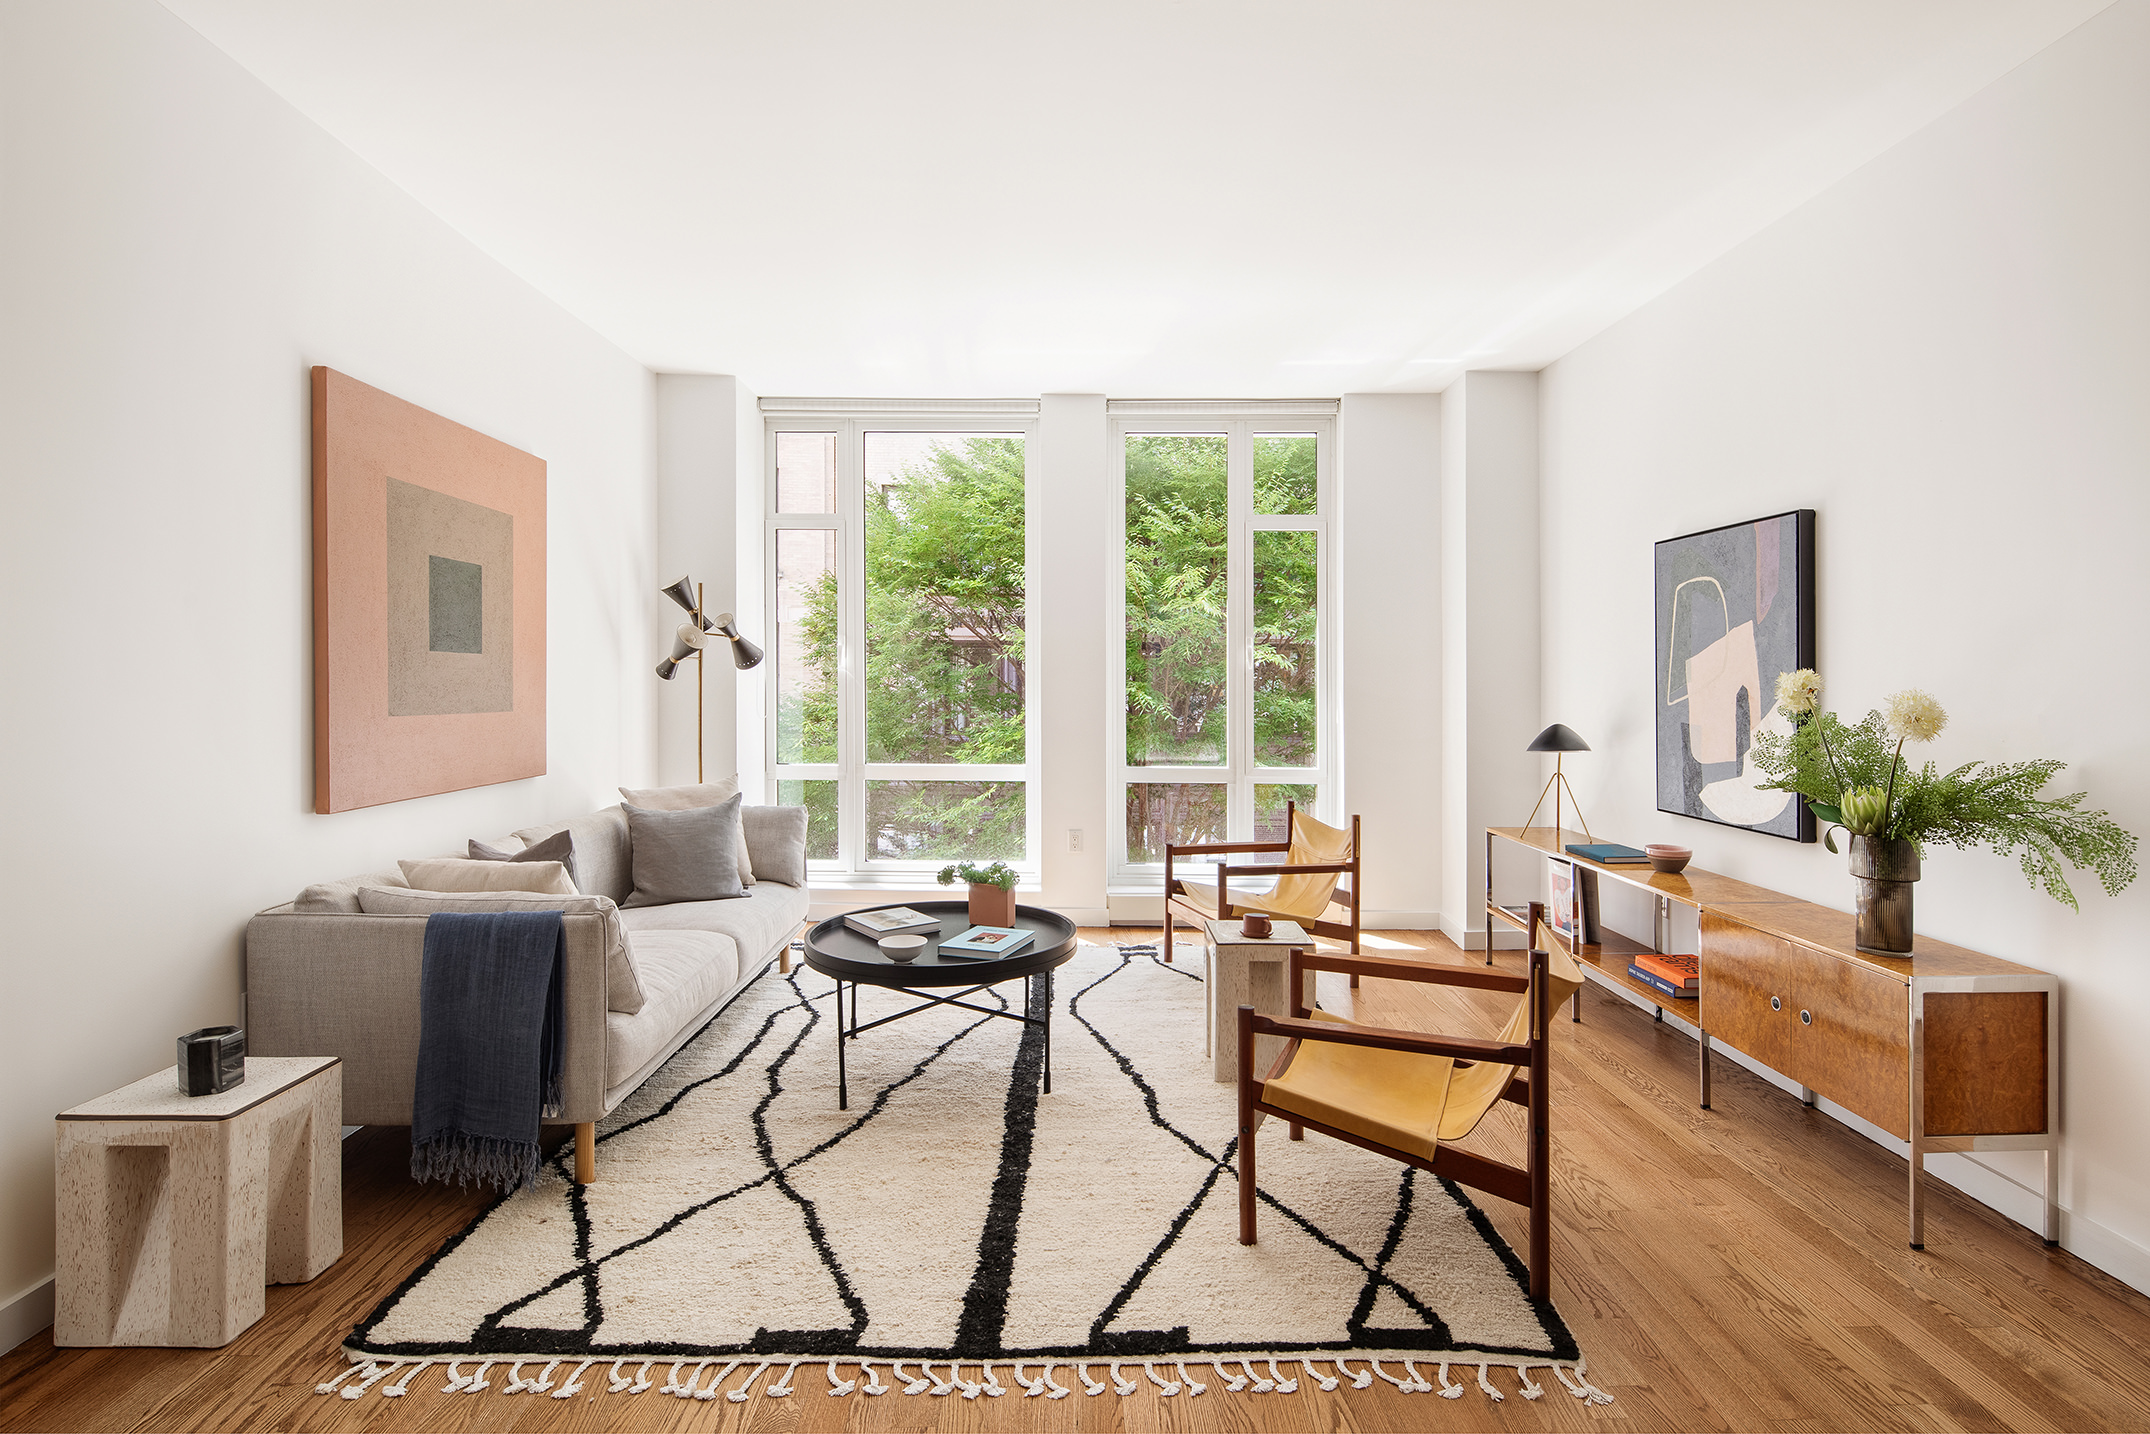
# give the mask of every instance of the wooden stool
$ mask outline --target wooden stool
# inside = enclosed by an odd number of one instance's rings
[[[187,1097],[178,1089],[176,1066],[57,1116],[57,1245],[55,1346],[160,1345],[213,1347],[226,1345],[263,1315],[266,1283],[304,1283],[342,1254],[340,1063],[336,1057],[252,1057],[243,1083],[217,1096]]]

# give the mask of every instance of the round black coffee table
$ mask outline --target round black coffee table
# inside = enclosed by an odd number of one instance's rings
[[[959,935],[972,926],[965,900],[901,903],[941,922],[939,934],[922,932],[928,943],[921,955],[910,963],[896,963],[881,953],[877,940],[849,928],[841,916],[826,919],[808,930],[804,945],[805,964],[837,981],[837,1045],[840,1110],[849,1108],[844,1042],[872,1029],[937,1006],[950,1006],[1040,1027],[1044,1040],[1043,1092],[1050,1093],[1050,1014],[1052,1006],[1052,971],[1072,957],[1077,947],[1076,927],[1062,915],[1043,908],[1017,906],[1015,926],[1037,933],[1023,948],[1007,956],[970,959],[939,953],[938,941]],[[921,998],[919,1004],[863,1024],[858,1021],[857,987],[867,983]],[[1015,978],[1025,981],[1025,997],[1021,1014],[973,1004],[961,999]],[[852,990],[847,1022],[843,995],[847,983]],[[1034,981],[1042,981],[1042,1004],[1035,999]],[[948,996],[935,992],[961,987]]]

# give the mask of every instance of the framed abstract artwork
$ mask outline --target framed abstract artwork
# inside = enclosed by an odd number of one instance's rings
[[[312,368],[315,810],[328,813],[545,774],[546,766],[546,468],[545,461],[324,367]]]
[[[1776,711],[1775,684],[1779,673],[1815,666],[1815,510],[1798,510],[1660,541],[1655,546],[1655,775],[1659,810],[1805,842],[1815,841],[1815,818],[1791,793],[1761,788],[1769,778],[1750,761],[1753,738],[1758,731],[1789,733],[1791,725]]]

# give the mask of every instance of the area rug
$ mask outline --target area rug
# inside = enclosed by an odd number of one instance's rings
[[[1234,1088],[1210,1079],[1199,956],[1167,965],[1151,947],[1084,947],[1056,973],[1051,998],[1050,1093],[1040,1093],[1048,1046],[1038,1027],[940,1006],[861,1035],[848,1044],[850,1110],[837,1110],[833,983],[806,968],[761,976],[599,1127],[596,1183],[574,1186],[564,1146],[535,1186],[498,1201],[379,1304],[344,1345],[352,1365],[322,1392],[403,1394],[424,1367],[443,1366],[449,1389],[571,1397],[587,1388],[701,1398],[791,1394],[799,1366],[819,1367],[801,1392],[1061,1396],[1137,1390],[1193,1398],[1211,1385],[1263,1393],[1387,1384],[1405,1392],[1538,1397],[1549,1388],[1601,1403],[1569,1330],[1549,1303],[1529,1299],[1524,1267],[1460,1188],[1330,1139],[1263,1140],[1259,1244],[1238,1244]],[[918,1004],[902,992],[863,989],[861,1021]],[[970,998],[1000,1009],[1023,996],[1019,981]]]

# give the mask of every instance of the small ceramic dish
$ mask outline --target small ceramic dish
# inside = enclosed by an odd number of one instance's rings
[[[1646,855],[1651,865],[1656,871],[1669,874],[1676,874],[1684,869],[1692,859],[1692,851],[1684,849],[1663,850],[1653,849],[1646,849]]]
[[[913,934],[900,934],[881,938],[878,944],[882,953],[892,961],[900,964],[912,962],[921,954],[927,943],[925,936]]]

